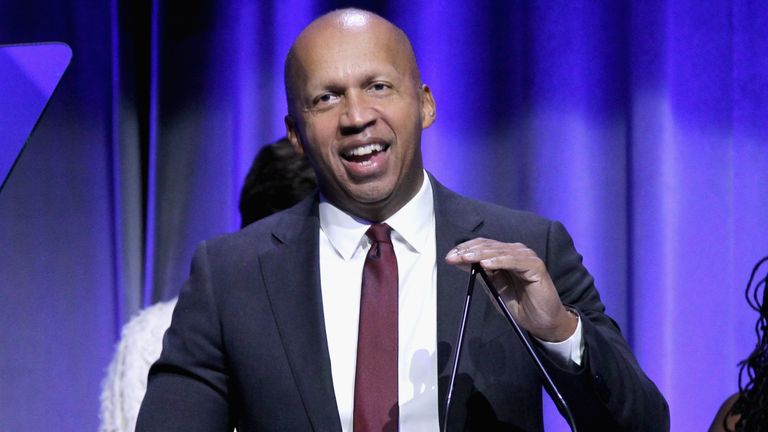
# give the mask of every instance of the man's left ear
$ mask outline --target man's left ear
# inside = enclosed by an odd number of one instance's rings
[[[425,83],[420,85],[421,106],[422,128],[425,129],[432,125],[436,118],[436,108],[434,99],[430,88]]]

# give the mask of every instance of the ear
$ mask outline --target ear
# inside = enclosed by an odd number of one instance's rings
[[[422,130],[430,127],[436,118],[436,105],[430,88],[425,84],[421,84],[420,88],[421,104]]]
[[[284,120],[286,127],[286,131],[287,137],[292,146],[297,154],[303,154],[304,150],[300,140],[300,136],[296,127],[295,120],[289,115],[284,116]]]

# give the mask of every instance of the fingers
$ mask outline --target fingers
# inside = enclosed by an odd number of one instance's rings
[[[501,269],[517,271],[531,269],[543,264],[534,251],[528,248],[523,243],[504,243],[494,240],[482,238],[477,238],[458,245],[451,250],[445,258],[448,263],[456,265],[480,263],[485,270],[496,270]]]
[[[522,327],[543,340],[565,340],[560,336],[570,330],[572,335],[571,322],[562,318],[565,310],[545,265],[535,252],[522,243],[506,243],[484,238],[477,238],[457,245],[445,257],[446,262],[464,268],[478,262],[492,279],[502,298]]]

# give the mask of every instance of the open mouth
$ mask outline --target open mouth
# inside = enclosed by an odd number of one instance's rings
[[[388,150],[389,146],[388,144],[372,143],[351,149],[342,153],[342,157],[349,162],[360,163],[369,163],[377,155]]]

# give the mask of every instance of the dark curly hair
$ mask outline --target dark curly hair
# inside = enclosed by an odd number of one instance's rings
[[[240,195],[239,208],[241,216],[241,228],[257,220],[294,205],[316,190],[317,184],[315,175],[305,155],[297,153],[285,137],[276,142],[263,147],[256,156],[247,175]]]
[[[768,255],[759,261],[753,269],[747,285],[745,295],[749,306],[760,314],[755,326],[755,332],[757,336],[757,345],[748,357],[739,363],[739,391],[737,399],[726,417],[733,416],[740,417],[735,426],[735,432],[755,432],[768,431],[768,302],[766,302],[766,286],[768,282],[768,268],[765,274],[756,279],[762,265],[768,261]],[[726,424],[726,430],[730,430]]]

